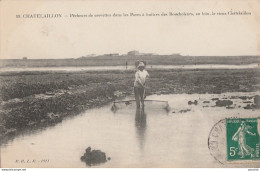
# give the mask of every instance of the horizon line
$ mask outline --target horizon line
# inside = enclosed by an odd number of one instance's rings
[[[188,55],[174,54],[155,54],[147,55],[150,53],[144,54],[134,55],[122,54],[114,55],[114,56],[111,54],[118,54],[116,53],[112,53],[110,54],[95,55],[91,56],[83,56],[75,58],[32,58],[25,56],[24,56],[20,58],[0,58],[0,60],[21,60],[36,59],[40,60],[49,59],[59,60],[64,59],[76,59],[85,58],[85,59],[89,58],[93,58],[101,56],[107,56],[112,55],[110,57],[128,56],[172,56],[177,55],[175,56],[190,57],[260,57],[260,55],[215,55],[217,56],[211,55]]]

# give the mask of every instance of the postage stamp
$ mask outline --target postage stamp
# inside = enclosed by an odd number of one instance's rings
[[[226,133],[227,155],[227,159],[228,161],[241,160],[259,160],[260,158],[260,146],[259,142],[258,123],[258,119],[256,118],[227,118],[226,121]]]

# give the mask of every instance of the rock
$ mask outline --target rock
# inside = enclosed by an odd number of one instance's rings
[[[231,96],[230,99],[237,99],[239,97],[235,96]]]
[[[243,100],[246,100],[248,98],[245,96],[240,96],[239,98]]]
[[[234,109],[234,107],[228,106],[227,105],[226,109]]]
[[[217,100],[216,102],[216,106],[221,107],[225,106],[229,106],[233,104],[234,103],[230,100]]]
[[[189,111],[191,111],[191,109],[186,109],[178,111],[181,113],[185,113]]]
[[[125,102],[126,105],[130,105],[132,103],[128,101]]]
[[[194,102],[190,101],[188,101],[188,104],[191,105],[193,104],[196,105],[198,104],[198,101],[196,99]]]
[[[247,109],[259,109],[260,106],[258,106],[255,104],[246,104],[248,105],[242,108]]]
[[[106,156],[106,154],[100,150],[92,150],[91,152],[91,147],[88,147],[85,151],[84,155],[83,156],[82,155],[80,159],[86,163],[88,166],[89,164],[89,166],[98,164],[103,163],[107,161]],[[109,161],[111,159],[110,157]]]
[[[202,103],[210,103],[210,101],[205,101]]]
[[[253,103],[250,101],[245,101],[242,103]]]
[[[256,107],[257,106],[253,104],[249,105],[251,104],[246,104],[248,105],[242,108],[247,109],[255,109]]]
[[[211,98],[213,99],[210,99],[214,101],[219,100],[219,98]]]
[[[91,152],[91,147],[88,147],[85,151],[85,152],[88,156]]]
[[[257,94],[254,98],[254,104],[258,107],[260,107],[260,96],[258,95]]]
[[[254,98],[254,96],[250,96],[246,98],[249,99],[249,100]]]

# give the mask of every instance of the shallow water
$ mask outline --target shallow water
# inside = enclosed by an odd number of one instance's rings
[[[94,71],[113,70],[124,70],[127,68],[124,66],[88,66],[84,67],[21,67],[17,68],[13,67],[9,68],[10,67],[0,68],[0,72],[10,72],[29,71]],[[235,65],[214,64],[191,65],[156,65],[150,66],[152,65],[147,65],[147,68],[160,69],[250,69],[259,68],[259,64],[255,63],[255,64]],[[135,69],[134,66],[128,66],[128,69],[132,70]]]
[[[171,109],[168,113],[164,108],[167,104],[163,102],[147,102],[144,109],[144,115],[135,109],[135,104],[133,103],[127,105],[123,103],[117,104],[118,109],[115,113],[111,111],[112,104],[100,108],[89,110],[81,114],[74,117],[67,118],[55,126],[35,131],[29,131],[1,145],[1,157],[2,167],[89,167],[79,159],[89,145],[94,149],[99,149],[105,152],[107,156],[112,158],[106,163],[94,166],[92,167],[239,167],[239,165],[222,165],[211,156],[208,147],[208,137],[211,129],[215,123],[222,119],[229,117],[259,117],[259,110],[246,110],[242,108],[248,104],[244,101],[254,101],[252,100],[232,99],[234,109],[227,109],[224,107],[210,107],[215,105],[215,101],[211,100],[213,98],[228,99],[232,96],[252,96],[260,93],[256,92],[254,93],[236,93],[214,94],[192,94],[156,95],[148,96],[147,99],[168,101]],[[198,100],[198,105],[188,105],[188,101],[193,101]],[[260,166],[259,164],[255,163],[248,166],[255,167]],[[210,103],[202,103],[205,101],[210,101]],[[23,158],[25,163],[20,163]],[[128,97],[125,99],[132,99],[132,97]],[[32,163],[34,159],[36,162]]]

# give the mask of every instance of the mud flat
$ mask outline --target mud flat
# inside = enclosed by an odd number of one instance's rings
[[[135,109],[135,103],[127,104],[116,104],[118,108],[115,114],[111,109],[112,102],[99,108],[90,109],[76,116],[63,118],[62,122],[52,127],[47,127],[43,129],[32,130],[26,130],[23,135],[18,135],[13,139],[4,143],[0,147],[3,154],[1,160],[4,167],[11,167],[16,159],[23,159],[28,152],[29,148],[31,158],[37,160],[48,159],[48,162],[42,163],[37,163],[37,167],[103,167],[107,168],[122,167],[216,167],[239,167],[258,168],[260,164],[257,162],[245,164],[236,164],[232,163],[223,165],[211,156],[208,146],[208,138],[213,126],[221,120],[228,118],[254,118],[259,117],[259,110],[247,109],[242,108],[247,105],[240,97],[246,97],[252,102],[254,101],[252,97],[256,96],[260,92],[229,92],[231,93],[211,94],[185,94],[153,95],[147,96],[147,100],[166,100],[171,108],[169,112],[165,111],[164,107],[164,103],[149,101],[145,104],[145,108],[143,113]],[[217,98],[220,100],[232,100],[233,104],[229,106],[234,109],[226,109],[226,106],[216,106],[216,101],[212,98]],[[28,167],[32,167],[32,163],[22,163],[19,161],[15,166],[21,168]],[[133,96],[127,96],[121,100],[133,99]],[[197,105],[189,105],[189,101],[194,102],[196,99]],[[90,146],[93,149],[85,149]],[[206,104],[202,102],[210,101]],[[210,107],[203,107],[206,105]]]
[[[78,114],[88,109],[104,105],[114,100],[133,94],[132,87],[134,79],[134,71],[99,71],[77,72],[38,72],[2,72],[0,75],[0,99],[1,103],[0,108],[0,138],[12,134],[18,134],[17,130],[30,129],[52,125],[62,121],[64,117]],[[260,90],[260,69],[220,70],[153,70],[149,70],[151,77],[147,84],[147,95],[156,94],[207,94],[217,94],[229,92],[255,92]]]

